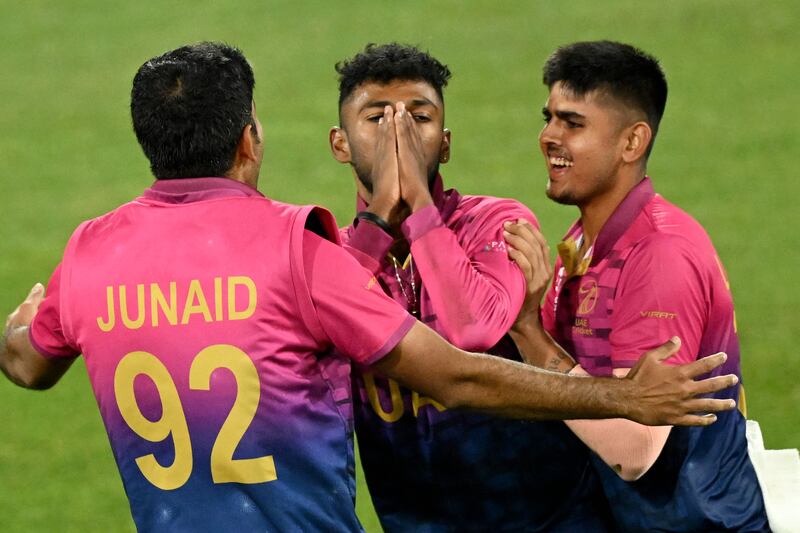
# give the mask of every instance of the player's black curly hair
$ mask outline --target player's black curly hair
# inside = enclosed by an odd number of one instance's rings
[[[151,59],[141,66],[134,77],[131,95],[131,111],[134,131],[157,179],[165,179],[222,176],[231,168],[243,129],[248,124],[254,125],[251,108],[255,81],[252,69],[240,50],[221,43],[204,42],[178,48]]]
[[[583,96],[595,90],[602,91],[613,98],[644,112],[653,133],[653,137],[647,151],[649,156],[664,111],[667,97],[667,84],[664,72],[655,58],[639,49],[623,43],[608,41],[577,42],[558,48],[548,59],[543,68],[543,82],[551,89],[556,82],[561,82],[577,96]]]
[[[425,81],[435,89],[439,97],[443,100],[443,90],[451,76],[451,72],[446,65],[416,47],[393,42],[379,45],[371,43],[353,57],[336,63],[335,68],[339,76],[339,109],[356,87],[365,82],[374,82],[386,84],[394,80]]]

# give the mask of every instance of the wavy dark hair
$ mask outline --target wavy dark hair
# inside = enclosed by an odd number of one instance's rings
[[[340,61],[334,66],[339,76],[339,109],[358,86],[366,82],[376,82],[384,85],[395,80],[424,81],[431,85],[443,102],[443,89],[447,84],[451,76],[449,68],[427,53],[414,46],[394,42],[380,45],[370,43],[360,52],[351,58]]]

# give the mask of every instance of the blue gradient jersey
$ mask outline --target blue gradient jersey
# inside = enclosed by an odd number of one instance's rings
[[[374,278],[338,246],[305,229],[311,212],[335,240],[336,224],[327,212],[270,201],[245,185],[221,177],[158,182],[141,197],[100,218],[84,223],[73,235],[30,332],[37,350],[49,357],[72,357],[82,352],[138,530],[163,532],[354,531],[361,529],[355,514],[350,360],[368,364],[387,354],[415,322],[377,287]],[[333,347],[348,357],[332,356]]]
[[[605,224],[595,241],[590,262],[579,265],[574,259],[575,246],[559,246],[564,255],[556,263],[554,283],[545,300],[541,315],[546,329],[591,375],[610,376],[615,368],[631,368],[643,352],[657,346],[676,334],[683,340],[680,351],[668,362],[683,363],[722,351],[729,355],[725,364],[714,371],[714,375],[735,374],[741,378],[739,345],[736,332],[733,303],[726,277],[709,237],[694,219],[656,194],[648,177],[631,191]],[[761,492],[748,454],[743,413],[737,410],[719,414],[717,422],[705,428],[673,427],[658,460],[638,481],[625,482],[597,456],[593,457],[619,531],[769,531]],[[741,381],[739,386],[716,393],[715,397],[740,399]],[[578,241],[582,232],[579,222],[567,233],[566,243]]]

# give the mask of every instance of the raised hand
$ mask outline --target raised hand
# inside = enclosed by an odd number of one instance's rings
[[[393,108],[387,104],[384,109],[384,115],[378,122],[376,149],[372,177],[372,198],[367,210],[388,221],[392,220],[400,208],[400,187],[397,152],[397,139],[395,127],[395,114]]]
[[[720,376],[697,381],[693,378],[706,374],[724,363],[727,356],[723,353],[712,355],[684,365],[667,365],[662,362],[679,351],[681,339],[674,338],[659,347],[645,353],[624,379],[631,379],[637,387],[637,399],[631,407],[630,419],[649,425],[691,425],[706,426],[716,421],[716,415],[699,413],[713,413],[735,408],[735,400],[727,399],[697,398],[696,396],[716,392],[734,385],[739,381],[735,375]]]
[[[520,267],[525,277],[526,283],[526,295],[523,305],[512,329],[518,329],[522,327],[539,321],[539,308],[544,294],[552,277],[552,269],[550,261],[550,250],[544,237],[528,220],[520,219],[515,222],[505,222],[504,227],[504,237],[508,245],[508,254]]]
[[[28,333],[28,328],[32,322],[44,297],[44,287],[38,282],[31,290],[26,298],[8,317],[5,324],[4,342],[0,343],[0,369],[11,381],[20,386],[28,388],[41,389],[47,388],[56,383],[73,362],[74,358],[46,358],[40,355],[31,343]]]
[[[426,162],[422,140],[413,117],[407,110],[404,103],[398,102],[395,124],[397,139],[397,153],[401,198],[409,207],[413,213],[433,203],[429,188]]]
[[[6,335],[19,328],[30,325],[44,297],[44,288],[41,283],[36,283],[31,290],[24,301],[8,316],[5,325]]]

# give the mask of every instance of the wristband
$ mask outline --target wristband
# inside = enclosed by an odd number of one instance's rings
[[[354,225],[356,225],[358,220],[365,220],[370,222],[377,226],[387,233],[391,235],[392,231],[391,227],[388,222],[379,216],[373,213],[366,211],[358,212],[354,221]]]

